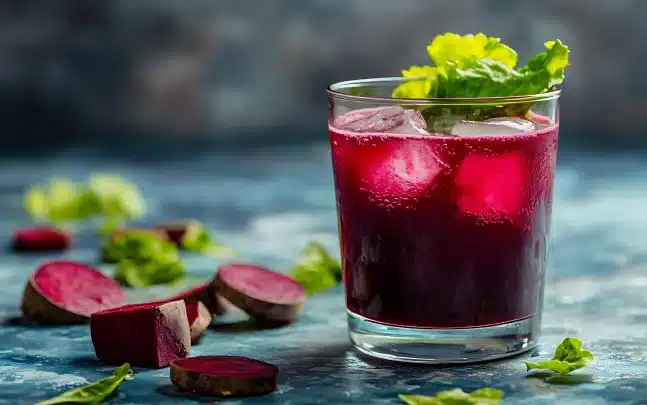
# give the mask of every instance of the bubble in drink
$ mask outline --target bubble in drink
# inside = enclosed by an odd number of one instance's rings
[[[498,117],[482,121],[459,120],[454,126],[451,131],[451,135],[464,136],[477,136],[492,135],[509,134],[532,132],[535,128],[532,122],[521,118]]]

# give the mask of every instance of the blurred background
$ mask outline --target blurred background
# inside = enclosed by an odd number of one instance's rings
[[[73,1],[1,0],[0,5],[0,132],[3,153],[48,151],[75,146],[94,146],[105,149],[149,148],[172,145],[174,151],[224,141],[226,145],[259,145],[326,140],[326,86],[335,81],[374,76],[399,75],[401,68],[426,61],[425,45],[437,34],[448,31],[464,33],[481,31],[501,38],[520,52],[520,62],[543,49],[543,41],[559,37],[572,49],[572,66],[567,74],[562,113],[562,144],[591,147],[633,147],[642,143],[641,111],[647,108],[647,87],[642,52],[647,46],[647,6],[637,0],[571,0],[567,1],[469,0],[439,1],[417,0],[275,0],[262,2],[247,0],[137,0]]]
[[[571,47],[571,64],[564,86],[553,233],[555,275],[577,274],[582,268],[592,274],[605,274],[647,258],[641,242],[647,227],[645,182],[647,170],[641,148],[646,145],[642,121],[647,110],[647,79],[643,65],[647,43],[647,3],[637,0],[304,0],[300,1],[202,0],[0,0],[0,181],[2,224],[14,226],[26,223],[21,207],[24,187],[59,176],[82,179],[94,170],[121,174],[140,185],[153,213],[147,220],[152,222],[174,218],[197,218],[204,221],[225,242],[267,264],[288,264],[308,240],[320,240],[338,252],[335,210],[326,121],[327,115],[326,86],[336,81],[375,76],[399,75],[401,68],[427,62],[425,46],[438,32],[483,32],[503,39],[520,53],[520,63],[543,49],[543,42],[558,37]]]

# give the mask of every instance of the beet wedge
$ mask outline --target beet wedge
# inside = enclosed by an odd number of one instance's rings
[[[22,316],[25,321],[43,324],[76,324],[89,322],[92,313],[124,305],[124,293],[120,286],[112,279],[104,275],[97,270],[83,264],[66,261],[54,261],[43,264],[34,271],[26,285],[22,299],[21,308]]]
[[[217,293],[221,295],[234,305],[241,309],[257,320],[275,323],[288,323],[293,321],[301,314],[306,298],[306,293],[303,287],[291,278],[263,267],[249,264],[229,264],[219,267],[214,283]]]
[[[271,364],[250,358],[234,356],[199,356],[175,360],[171,363],[170,372],[170,378],[173,384],[181,390],[206,395],[229,397],[257,396],[267,394],[276,390],[276,382],[279,369]]]
[[[211,314],[206,307],[200,300],[195,302],[185,302],[188,324],[189,322],[191,343],[193,344],[197,343],[204,332],[208,327],[212,320]]]
[[[92,340],[97,357],[105,363],[113,365],[127,363],[136,366],[151,368],[159,368],[168,366],[173,360],[185,357],[189,354],[191,346],[191,338],[185,303],[180,300],[168,302],[157,302],[129,305],[92,314],[90,327]]]
[[[172,297],[171,299],[183,299],[185,302],[190,303],[200,301],[205,305],[211,314],[220,315],[226,312],[230,304],[223,298],[216,294],[215,286],[211,283],[204,283],[182,292]]]
[[[72,239],[70,235],[59,229],[52,227],[32,227],[28,228],[19,228],[14,231],[13,239],[11,249],[17,252],[40,252],[63,251],[69,249],[72,243]]]

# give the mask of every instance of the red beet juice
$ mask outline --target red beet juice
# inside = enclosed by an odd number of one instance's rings
[[[353,314],[388,325],[423,328],[463,328],[489,326],[527,318],[541,311],[557,146],[557,125],[538,124],[534,130],[522,133],[472,136],[423,135],[413,126],[382,125],[353,127],[352,120],[375,111],[359,110],[340,117],[329,125],[334,172],[347,308]]]

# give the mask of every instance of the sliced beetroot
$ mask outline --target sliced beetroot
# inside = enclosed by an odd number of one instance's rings
[[[294,321],[301,314],[306,298],[306,293],[302,286],[291,278],[261,266],[246,264],[228,264],[220,267],[218,271],[214,282],[217,292],[233,304],[258,320],[285,323]]]
[[[191,343],[197,343],[200,338],[211,322],[212,318],[211,314],[206,307],[200,300],[196,302],[185,302],[186,306],[187,318],[190,328]]]
[[[180,300],[169,302],[158,302],[128,305],[95,313],[91,315],[91,337],[97,357],[105,363],[112,365],[128,363],[134,366],[153,368],[167,367],[173,360],[187,356],[190,352],[191,342],[190,330],[185,303]]]
[[[183,222],[177,222],[158,225],[154,229],[165,233],[165,234],[169,240],[179,246],[182,244],[182,239],[188,228],[190,222],[187,221]]]
[[[222,297],[216,294],[216,290],[213,283],[204,283],[191,288],[176,295],[169,299],[182,299],[189,303],[200,301],[207,307],[211,314],[220,315],[226,312],[230,304]]]
[[[279,369],[271,364],[250,358],[234,356],[199,356],[175,360],[171,363],[170,376],[172,383],[182,390],[207,395],[230,397],[254,396],[267,394],[276,390],[276,381]]]
[[[124,293],[120,286],[112,279],[106,276],[97,270],[83,264],[66,261],[55,261],[43,264],[33,272],[25,288],[22,299],[21,310],[24,320],[44,324],[64,324],[85,323],[89,321],[92,313],[124,305]]]
[[[71,246],[72,240],[71,236],[63,231],[53,227],[32,227],[28,228],[19,228],[14,231],[12,247],[14,251],[27,252],[50,251],[62,251],[67,249]]]
[[[113,240],[125,234],[145,234],[158,237],[164,240],[168,240],[167,234],[161,230],[156,229],[134,228],[122,228],[124,229],[119,229],[112,232],[110,236]]]

